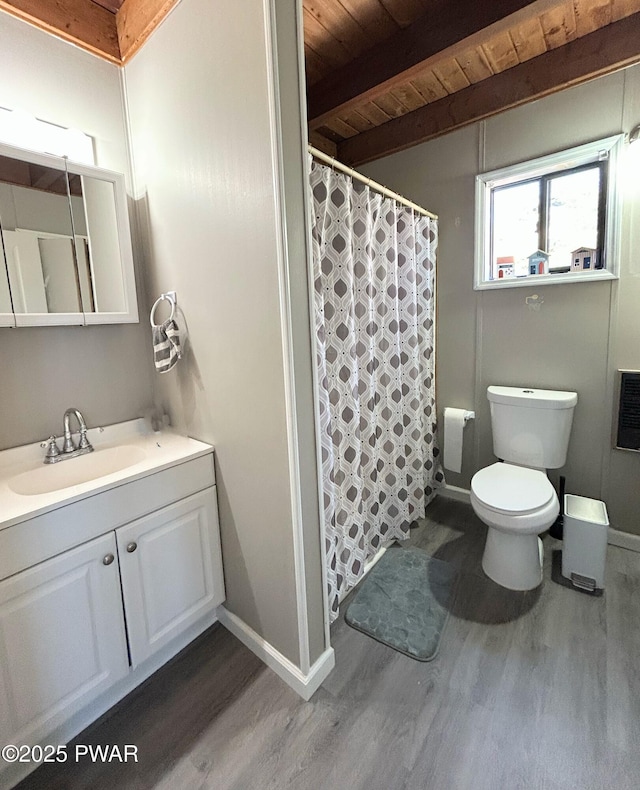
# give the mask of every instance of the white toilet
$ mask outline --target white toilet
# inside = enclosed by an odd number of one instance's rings
[[[483,571],[495,582],[511,590],[531,590],[542,582],[542,543],[538,536],[552,525],[559,513],[559,500],[544,470],[559,468],[565,463],[577,394],[573,392],[491,386],[486,390],[490,404],[494,454],[503,461],[480,470],[473,477],[471,483],[471,503],[476,515],[489,527],[482,562]]]

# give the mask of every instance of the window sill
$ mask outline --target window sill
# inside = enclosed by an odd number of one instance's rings
[[[579,274],[567,272],[562,274],[534,275],[523,277],[486,281],[474,284],[474,290],[487,290],[520,287],[536,287],[548,285],[582,282],[597,282],[617,280],[618,276],[606,270],[598,270]]]

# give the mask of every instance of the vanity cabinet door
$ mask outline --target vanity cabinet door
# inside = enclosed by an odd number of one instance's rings
[[[219,536],[216,495],[214,486],[116,530],[131,660],[134,668],[218,606],[225,598]]]
[[[127,674],[129,670],[116,546],[113,532],[0,581],[0,744],[32,744],[37,742]]]

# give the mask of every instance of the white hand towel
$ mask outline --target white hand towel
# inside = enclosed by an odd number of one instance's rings
[[[173,368],[182,357],[182,351],[179,331],[176,322],[170,318],[160,325],[154,325],[152,328],[152,334],[154,353],[154,362],[157,371],[161,373],[167,372]]]

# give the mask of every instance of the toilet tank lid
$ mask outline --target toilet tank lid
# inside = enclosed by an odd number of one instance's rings
[[[578,398],[577,393],[572,392],[530,388],[531,387],[520,387],[488,386],[487,395],[489,401],[497,403],[530,408],[551,409],[566,409],[573,408],[577,403]]]

